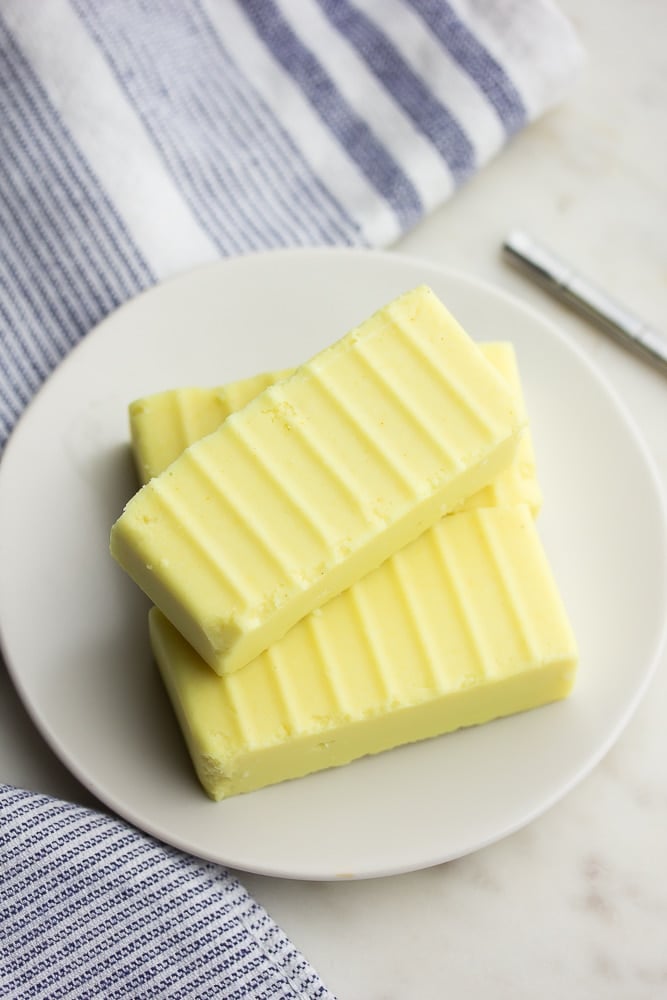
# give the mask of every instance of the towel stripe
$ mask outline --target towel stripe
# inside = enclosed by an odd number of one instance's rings
[[[229,0],[223,5],[217,0],[199,0],[221,39],[233,37],[235,58],[271,113],[288,131],[307,162],[359,225],[359,242],[371,246],[385,246],[398,238],[402,230],[391,207],[371,183],[325,124],[315,108],[289,73],[273,56],[245,14],[245,0]],[[334,35],[329,28],[328,35]]]
[[[373,70],[364,56],[328,18],[318,0],[301,0],[298,4],[280,4],[281,11],[292,31],[307,44],[346,102],[368,122],[377,141],[389,152],[399,168],[415,188],[425,214],[452,193],[456,185],[451,169],[440,153],[419,129]],[[344,148],[319,116],[316,121],[321,136],[329,148],[344,153]],[[372,189],[373,198],[381,202],[385,211],[391,213],[392,225],[395,229],[399,224],[393,209],[376,190]],[[315,110],[290,78],[291,89],[300,96],[300,108],[306,107],[312,116]],[[348,166],[368,188],[369,183],[355,162],[348,157]],[[286,74],[265,48],[266,56],[271,61],[272,73]],[[373,19],[384,34],[389,35],[384,16]],[[438,65],[444,61],[441,47],[437,44]],[[362,7],[365,0],[354,0],[354,7]],[[394,42],[405,58],[401,42]],[[255,34],[255,42],[263,46],[261,39]],[[327,177],[333,173],[333,167],[327,167]],[[297,114],[290,114],[290,125],[295,119]]]
[[[31,148],[23,146],[20,131],[12,126],[24,115],[19,98],[5,117],[7,135],[14,141],[4,146],[5,164],[10,168],[0,174],[0,196],[6,206],[5,231],[15,250],[16,267],[14,273],[16,289],[24,299],[30,296],[33,286],[41,294],[41,301],[36,301],[34,307],[41,323],[48,323],[50,314],[60,324],[54,331],[54,338],[58,338],[58,348],[65,350],[74,343],[69,338],[69,331],[91,324],[90,310],[104,311],[110,307],[101,301],[99,288],[91,287],[91,302],[80,299],[73,295],[76,269],[81,267],[81,261],[73,263],[69,255],[81,257],[81,248],[69,242],[69,246],[54,246],[53,217],[46,193],[41,186],[38,163],[28,155]],[[43,267],[43,260],[24,250],[37,242],[37,235],[47,261],[56,260],[62,271],[61,295],[49,281]],[[106,277],[102,277],[102,283],[106,286]],[[47,351],[51,345],[44,345]]]
[[[508,135],[512,135],[527,122],[527,112],[519,92],[504,69],[460,19],[446,0],[406,0],[422,18],[447,51],[471,77],[484,93],[498,115]]]
[[[113,818],[39,795],[0,785],[0,994],[3,998],[64,997],[74,1000],[95,996],[118,1000],[131,996],[169,1000],[230,998],[335,1000],[317,975],[266,913],[227,871],[160,845]]]
[[[3,16],[17,43],[61,115],[64,125],[75,138],[81,152],[131,233],[133,239],[158,281],[185,269],[217,259],[220,253],[195,218],[169,173],[134,108],[119,84],[106,59],[68,0],[52,0],[40,6],[38,16],[26,18],[24,0],[1,0]],[[54,45],[55,37],[66,39],[66,44]]]
[[[407,63],[397,48],[371,19],[347,0],[317,0],[329,20],[352,44],[397,103],[413,121],[414,125],[436,148],[448,165],[455,180],[458,184],[476,168],[473,144],[452,113],[435,97],[433,93]]]
[[[354,0],[355,5],[363,10],[367,18],[384,32],[411,68],[442,105],[447,108],[464,129],[473,147],[475,163],[479,168],[501,148],[506,139],[506,132],[496,112],[482,91],[470,76],[442,45],[413,7],[402,0],[383,0],[379,8],[375,0]]]
[[[296,146],[239,69],[197,0],[166,0],[161,5],[161,18],[156,20],[148,6],[131,0],[121,6],[108,0],[73,0],[74,8],[108,62],[200,225],[224,254],[281,246],[332,243],[359,244],[359,228],[306,164]],[[178,71],[181,64],[189,66],[187,75]]]
[[[0,80],[6,97],[3,118],[7,131],[14,123],[14,134],[7,133],[7,151],[13,150],[16,157],[24,155],[32,162],[27,172],[18,178],[19,188],[25,183],[34,185],[34,191],[45,193],[41,207],[46,212],[51,204],[50,220],[55,225],[64,209],[70,216],[68,222],[77,226],[78,234],[71,236],[70,252],[81,248],[81,255],[98,279],[90,288],[94,294],[101,293],[109,279],[118,281],[112,292],[112,301],[135,290],[137,282],[146,278],[146,269],[108,198],[97,182],[63,123],[9,32],[0,21],[0,42],[5,49],[0,66],[6,70]],[[70,230],[64,226],[59,239],[70,239]],[[55,193],[47,181],[52,179],[57,182]],[[29,200],[24,197],[22,209]]]
[[[125,228],[29,66],[5,24],[0,17],[0,148],[3,154],[0,175],[0,229],[2,241],[0,260],[0,287],[2,291],[0,341],[0,370],[3,376],[0,397],[0,449],[29,398],[74,343],[111,310],[154,280]]]
[[[415,223],[424,211],[418,192],[387,149],[377,138],[366,121],[350,106],[314,54],[292,29],[273,0],[248,0],[243,6],[244,12],[267,47],[277,61],[293,78],[326,125],[379,193],[390,204],[402,226],[407,228]]]

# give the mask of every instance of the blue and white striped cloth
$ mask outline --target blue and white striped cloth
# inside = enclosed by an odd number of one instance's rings
[[[582,56],[575,33],[550,0],[159,0],[50,0],[42,3],[0,0],[0,453],[23,409],[55,366],[81,337],[123,301],[175,272],[218,257],[287,246],[343,245],[388,246],[447,197],[524,126],[563,97]],[[115,820],[23,792],[3,788],[0,805],[0,997],[326,997],[327,990],[274,924],[227,873],[164,848]]]
[[[0,449],[30,397],[73,344],[122,301],[175,272],[218,257],[286,246],[329,244],[387,246],[452,193],[456,187],[498,151],[515,132],[563,96],[581,54],[573,29],[548,0],[242,0],[51,0],[47,3],[0,1]]]
[[[335,999],[308,963],[266,913],[227,871],[165,847],[110,817],[28,792],[0,785],[0,997],[4,1000],[96,998],[103,1000],[154,998],[161,1000],[216,1000],[282,998]]]

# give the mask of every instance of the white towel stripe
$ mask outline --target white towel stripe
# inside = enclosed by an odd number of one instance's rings
[[[582,62],[583,51],[570,24],[551,0],[512,0],[510,20],[506,4],[481,3],[477,0],[449,0],[450,5],[506,71],[522,97],[530,120],[563,98]]]
[[[220,256],[215,246],[196,220],[170,176],[130,102],[126,98],[103,56],[66,0],[51,0],[40,7],[40,17],[34,18],[23,0],[3,0],[2,14],[45,86],[48,94],[129,228],[142,254],[157,277],[163,278],[198,263],[208,262]],[[86,101],[81,101],[79,91],[82,79],[86,80]],[[56,37],[67,37],[67,45],[53,45]]]
[[[426,209],[431,209],[453,191],[454,183],[448,166],[438,152],[418,130],[371,71],[359,54],[340,33],[333,29],[315,0],[302,0],[299,4],[285,7],[285,13],[293,29],[316,54],[321,63],[351,105],[371,106],[378,109],[372,125],[378,137],[393,154],[398,164],[416,188]]]
[[[292,79],[275,60],[260,40],[243,12],[243,0],[230,0],[223,6],[213,0],[202,0],[202,5],[223,40],[233,37],[235,58],[273,112],[290,132],[314,171],[327,179],[328,186],[349,214],[360,221],[362,242],[372,245],[385,245],[394,241],[400,234],[399,222],[388,206],[333,137]]]
[[[375,0],[355,0],[357,6],[384,31],[414,70],[444,105],[459,109],[459,118],[466,125],[468,137],[473,145],[478,163],[485,162],[498,151],[505,139],[505,134],[499,119],[474,81],[444,50],[412,8],[399,0],[383,0],[381,9]]]

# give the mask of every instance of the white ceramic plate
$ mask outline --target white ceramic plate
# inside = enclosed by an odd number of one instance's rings
[[[384,875],[429,866],[473,851],[521,827],[554,803],[592,768],[618,735],[641,697],[659,652],[667,603],[665,521],[655,475],[642,445],[621,407],[590,365],[553,327],[512,299],[469,278],[399,256],[361,251],[321,250],[266,254],[216,264],[175,279],[130,302],[93,331],[58,369],[26,412],[9,445],[0,470],[0,618],[5,653],[14,682],[39,729],[72,772],[115,812],[170,844],[235,868],[288,877],[322,879]],[[175,385],[217,383],[301,362],[397,294],[421,282],[429,282],[476,339],[509,339],[516,344],[546,501],[539,525],[581,646],[580,680],[572,699],[534,712],[393,751],[339,768],[214,805],[198,786],[150,656],[146,632],[147,601],[108,556],[109,528],[135,487],[127,442],[126,406],[132,398]]]

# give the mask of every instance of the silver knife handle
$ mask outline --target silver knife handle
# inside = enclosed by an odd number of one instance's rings
[[[523,232],[515,231],[510,234],[503,244],[503,249],[512,261],[519,264],[526,272],[554,295],[597,324],[619,343],[633,351],[667,374],[667,343],[660,333],[594,283],[576,272],[573,268]]]

